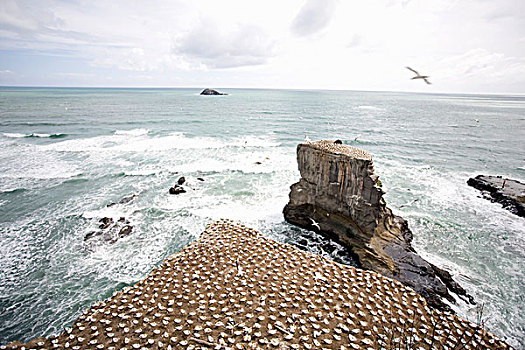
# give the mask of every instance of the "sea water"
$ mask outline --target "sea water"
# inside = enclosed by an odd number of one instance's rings
[[[480,193],[466,184],[467,179],[481,173],[525,180],[525,96],[418,94],[410,93],[225,89],[229,96],[199,96],[199,89],[132,89],[0,88],[0,343],[60,333],[88,306],[141,279],[158,263],[198,237],[208,223],[220,218],[235,219],[262,231],[264,235],[351,265],[352,260],[337,243],[328,242],[284,222],[282,210],[288,200],[289,186],[299,180],[295,147],[307,137],[311,139],[336,139],[369,152],[382,182],[387,204],[395,213],[407,219],[414,234],[414,247],[424,258],[447,270],[478,301],[478,306],[458,305],[457,313],[468,320],[477,321],[518,348],[525,348],[525,220],[480,197]],[[133,227],[132,234],[113,243],[84,243],[85,234],[97,230],[102,217],[126,218]],[[184,175],[186,193],[171,196],[168,191]],[[131,195],[138,195],[128,203],[107,206]]]

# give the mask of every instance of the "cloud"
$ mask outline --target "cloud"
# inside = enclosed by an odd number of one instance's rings
[[[346,46],[348,48],[356,48],[362,45],[363,40],[361,35],[357,34],[354,34],[347,43]]]
[[[268,59],[274,55],[274,43],[259,26],[248,24],[240,24],[229,30],[220,27],[211,19],[201,20],[190,31],[177,39],[174,44],[173,53],[182,57],[190,62],[191,64],[208,68],[228,68],[260,65],[266,63]]]
[[[76,28],[68,23],[77,20],[84,20],[87,15],[69,14],[69,18],[65,15],[60,13],[61,7],[54,2],[45,0],[39,1],[38,6],[29,1],[22,1],[2,0],[0,4],[0,50],[25,50],[47,55],[69,55],[82,54],[82,48],[88,46],[106,46],[110,45],[121,46],[121,43],[108,42],[106,33],[99,35],[92,32],[92,17],[89,25],[82,27]]]
[[[485,49],[477,48],[468,51],[462,54],[448,57],[440,60],[436,67],[435,76],[444,81],[461,86],[465,85],[476,86],[478,90],[491,92],[505,87],[511,91],[522,88],[525,84],[525,57],[508,56],[502,53],[491,52]]]
[[[35,16],[34,9],[30,6],[24,6],[24,2],[18,2],[11,0],[4,0],[0,2],[0,25],[5,29],[17,32],[35,31],[42,28],[42,22],[49,21],[52,16],[48,11],[38,11],[40,16]]]
[[[122,70],[141,71],[150,71],[156,69],[158,65],[157,60],[152,57],[146,57],[144,49],[136,47],[134,48],[129,48],[106,50],[103,52],[97,52],[95,60],[91,63],[95,66],[106,67],[116,67]]]
[[[301,8],[292,23],[291,29],[292,33],[298,36],[309,36],[322,30],[329,25],[335,12],[336,6],[336,0],[307,0]]]

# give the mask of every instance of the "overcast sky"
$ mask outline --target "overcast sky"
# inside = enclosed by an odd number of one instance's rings
[[[263,1],[235,0],[155,1],[121,0],[40,0],[36,1],[0,0],[0,85],[63,86],[101,86],[227,88],[231,87],[404,91],[494,93],[525,93],[525,0],[365,0],[267,0]],[[412,73],[404,67],[409,66],[430,77],[431,86],[420,80],[410,80]]]

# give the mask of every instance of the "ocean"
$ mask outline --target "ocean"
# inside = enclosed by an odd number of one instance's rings
[[[457,314],[472,321],[482,321],[486,327],[519,349],[525,349],[525,220],[482,198],[479,192],[466,184],[467,178],[486,173],[525,181],[525,96],[432,94],[382,92],[223,89],[229,96],[199,96],[200,89],[5,88],[0,88],[0,344],[59,333],[93,303],[142,278],[154,267],[200,235],[206,224],[223,217],[238,220],[270,237],[347,264],[353,263],[342,247],[284,222],[282,210],[288,200],[289,186],[299,180],[295,147],[306,139],[336,139],[369,152],[386,193],[385,200],[394,213],[407,219],[414,234],[414,247],[424,258],[445,269],[477,300],[478,306],[458,305]],[[85,240],[86,234],[97,230],[102,217],[128,220],[133,232],[113,243]],[[167,191],[184,175],[186,193],[171,196]]]

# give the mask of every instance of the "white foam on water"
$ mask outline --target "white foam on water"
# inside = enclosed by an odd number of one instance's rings
[[[191,210],[194,215],[207,218],[211,220],[216,220],[222,218],[227,218],[242,222],[252,226],[256,229],[260,221],[268,222],[277,220],[277,222],[282,221],[282,211],[288,200],[288,196],[277,196],[273,198],[263,198],[257,197],[251,200],[237,200],[231,198],[220,203],[216,203]]]
[[[180,173],[200,172],[216,172],[239,171],[248,174],[270,173],[285,170],[295,170],[296,168],[293,162],[295,158],[279,151],[278,149],[274,151],[249,153],[247,152],[235,154],[227,153],[222,159],[214,158],[207,158],[197,159],[181,165],[176,168]]]
[[[84,211],[81,216],[87,219],[100,219],[106,217],[112,218],[116,221],[122,217],[128,217],[133,211],[133,207],[129,206],[124,207],[119,205],[115,205],[110,207],[104,207],[99,209]]]
[[[4,136],[8,138],[22,138],[26,137],[26,134],[18,133],[3,133],[3,137]]]
[[[42,146],[44,149],[65,152],[147,152],[177,150],[204,149],[216,149],[228,147],[276,147],[280,144],[266,137],[244,137],[228,139],[205,137],[188,137],[181,133],[175,133],[165,136],[151,136],[147,134],[124,134],[86,138],[62,141],[49,145]]]
[[[357,109],[364,110],[379,111],[383,111],[386,109],[374,106],[366,105],[363,105],[355,107]]]
[[[140,169],[142,170],[124,171],[124,174],[127,176],[148,176],[157,174],[161,172],[163,170],[159,169]]]
[[[105,149],[104,145],[108,142],[114,140],[118,140],[110,136],[98,136],[96,137],[84,138],[68,140],[62,141],[47,145],[40,146],[42,150],[46,151],[67,152],[83,152],[104,151]]]
[[[17,154],[16,161],[5,162],[2,166],[0,173],[0,178],[17,180],[15,179],[66,179],[78,176],[82,173],[82,169],[76,164],[57,158],[54,154],[47,152],[39,152],[38,147],[29,146],[22,148],[17,148]]]
[[[117,130],[113,133],[116,135],[120,135],[135,136],[147,135],[148,134],[150,130],[149,129],[141,128],[136,128],[138,129],[124,130]]]

